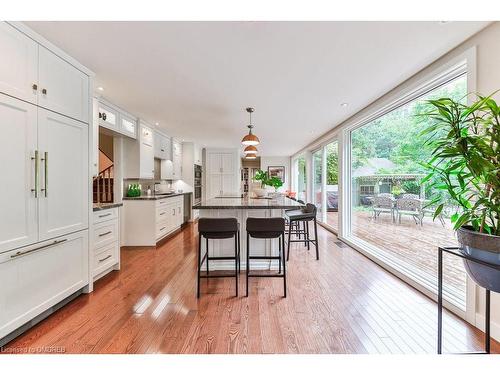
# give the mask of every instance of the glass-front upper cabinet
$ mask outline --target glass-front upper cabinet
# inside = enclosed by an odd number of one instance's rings
[[[120,132],[123,134],[135,139],[136,137],[137,123],[137,119],[131,116],[126,115],[122,113],[120,115]]]

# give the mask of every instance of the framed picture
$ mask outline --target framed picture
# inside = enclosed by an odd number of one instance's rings
[[[283,166],[268,166],[268,173],[269,177],[279,177],[284,183],[285,181],[285,167]]]

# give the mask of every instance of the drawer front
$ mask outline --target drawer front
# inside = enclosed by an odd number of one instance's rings
[[[94,254],[93,265],[93,276],[94,276],[104,271],[118,262],[119,247],[118,242],[114,242],[103,247],[97,252]]]
[[[95,224],[118,218],[118,208],[109,208],[111,209],[107,209],[94,212],[94,224]]]
[[[167,205],[171,202],[170,199],[172,198],[164,198],[156,200],[156,207],[157,209],[161,207],[165,207]]]
[[[162,238],[163,237],[167,234],[168,234],[170,230],[169,223],[168,221],[163,221],[157,224],[156,235],[156,239]]]
[[[94,235],[93,238],[94,242],[93,243],[94,249],[98,249],[108,244],[113,242],[118,241],[118,220],[110,221],[101,223],[95,226],[93,230]]]
[[[157,208],[156,209],[156,221],[157,223],[163,221],[165,221],[169,216],[170,213],[171,215],[171,212],[168,205],[164,205]]]

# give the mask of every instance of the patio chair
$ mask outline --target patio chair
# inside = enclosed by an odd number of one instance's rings
[[[414,194],[402,194],[396,201],[396,216],[397,214],[399,224],[401,224],[401,219],[402,215],[408,215],[413,217],[416,224],[422,226],[423,224],[424,209],[423,208],[423,201],[418,195]]]
[[[395,220],[395,199],[393,195],[389,193],[382,193],[377,195],[373,199],[373,203],[372,207],[373,211],[373,219],[375,220],[379,217],[381,213],[390,213],[393,223]]]

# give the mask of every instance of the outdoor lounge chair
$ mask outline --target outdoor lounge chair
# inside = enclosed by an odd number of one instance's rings
[[[375,221],[379,217],[381,213],[390,213],[393,223],[395,220],[395,199],[393,195],[389,193],[383,193],[376,195],[373,199],[373,203],[372,207],[373,211],[373,217]]]

